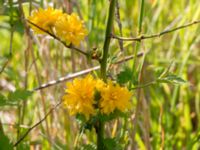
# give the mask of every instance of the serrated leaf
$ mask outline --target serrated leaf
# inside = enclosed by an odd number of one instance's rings
[[[31,91],[23,90],[17,90],[14,92],[9,93],[8,98],[9,101],[13,101],[13,102],[17,101],[17,102],[21,100],[27,100],[28,97],[32,95],[32,92]]]
[[[120,84],[124,84],[131,80],[132,76],[132,72],[130,68],[126,67],[117,75],[117,82]]]
[[[167,83],[179,84],[180,85],[185,83],[187,82],[180,77],[173,74],[170,74],[168,75],[163,78],[156,80],[159,82],[164,83],[162,82]]]

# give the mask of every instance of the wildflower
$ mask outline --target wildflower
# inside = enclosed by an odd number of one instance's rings
[[[121,87],[117,84],[115,84],[111,81],[109,81],[106,87],[102,88],[101,93],[100,108],[102,113],[106,114],[110,114],[111,113],[116,109],[117,109],[123,112],[124,111],[130,107],[130,103],[131,93],[127,88],[123,87]]]
[[[28,20],[31,22],[35,24],[41,28],[51,33],[53,33],[53,29],[57,20],[63,15],[62,11],[57,9],[53,9],[52,7],[48,7],[47,9],[43,9],[39,8],[40,9],[33,12],[32,16],[30,16],[29,15]],[[38,28],[33,25],[30,24],[30,25],[35,32],[39,34],[46,34]]]
[[[66,95],[63,96],[64,103],[65,105],[69,110],[71,115],[81,114],[85,115],[86,119],[89,119],[90,115],[91,115],[95,114],[95,110],[93,106],[95,103],[94,98],[95,86],[96,82],[92,76],[90,75],[89,75],[82,79],[74,79],[73,82],[69,83],[67,83]]]
[[[81,40],[83,40],[87,34],[87,31],[83,24],[83,23],[80,19],[77,14],[73,13],[70,15],[66,14],[61,17],[56,23],[55,25],[56,33],[58,37],[62,37],[60,38],[65,41],[69,44],[79,45]]]
[[[97,79],[96,82],[96,86],[95,87],[97,91],[102,91],[102,88],[103,90],[106,86],[106,85],[101,79]]]

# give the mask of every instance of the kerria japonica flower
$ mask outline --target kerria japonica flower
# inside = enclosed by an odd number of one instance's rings
[[[77,14],[73,13],[71,15],[65,14],[61,17],[58,20],[55,25],[56,30],[56,34],[63,40],[68,42],[68,44],[71,43],[75,45],[79,45],[82,40],[84,39],[87,34],[87,32],[86,28],[85,28],[82,20],[80,20],[79,16]]]
[[[100,107],[101,113],[105,114],[109,114],[108,115],[116,110],[120,110],[121,112],[125,112],[126,110],[130,108],[131,104],[130,105],[130,101],[132,94],[126,87],[121,87],[119,84],[115,83],[111,82],[113,81],[108,81],[107,85],[102,88],[100,88],[101,97],[100,102]]]
[[[63,97],[64,104],[68,109],[71,115],[74,115],[81,114],[85,116],[87,120],[92,116],[96,115],[98,111],[99,112],[108,115],[116,110],[123,112],[127,111],[130,107],[131,106],[130,101],[132,95],[130,91],[125,87],[121,87],[120,85],[109,80],[108,83],[104,83],[103,81],[99,79],[95,79],[90,75],[89,75],[84,78],[80,79],[75,79],[71,82],[67,83],[67,88]],[[100,95],[101,96],[97,99],[96,100],[95,94],[97,91]]]
[[[71,82],[67,83],[67,86],[66,93],[63,97],[64,104],[68,109],[71,115],[82,114],[87,118],[85,119],[89,119],[90,115],[94,115],[95,114],[95,110],[93,106],[95,103],[94,96],[95,90],[95,86],[96,82],[92,76],[90,75],[89,75],[82,79],[79,79],[77,78],[72,81],[74,82]]]
[[[33,11],[32,15],[28,17],[28,19],[31,23],[30,24],[31,28],[35,31],[36,34],[48,34],[38,28],[41,28],[46,31],[51,33],[58,37],[59,39],[67,43],[68,44],[72,44],[78,46],[83,39],[84,39],[88,32],[87,31],[84,25],[84,22],[80,19],[78,15],[74,13],[70,14],[64,13],[60,10],[58,9],[54,9],[50,7],[46,8],[48,9],[41,9],[41,8],[35,11]],[[36,26],[32,25],[34,24],[38,26]]]
[[[61,10],[50,8],[52,7],[48,7],[47,9],[38,8],[40,9],[33,11],[32,15],[28,17],[28,20],[32,23],[33,23],[46,31],[51,32],[49,33],[53,33],[54,28],[55,24],[60,17],[64,15],[63,14]],[[36,34],[46,34],[46,33],[35,26],[31,24],[30,23],[31,28],[35,31]]]

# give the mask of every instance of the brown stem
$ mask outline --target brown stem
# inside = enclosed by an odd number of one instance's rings
[[[142,35],[138,37],[129,38],[125,37],[121,37],[114,35],[112,35],[112,38],[125,41],[139,41],[143,40],[148,39],[159,37],[172,32],[183,29],[189,27],[193,25],[199,24],[200,22],[200,20],[198,20],[178,27],[171,29],[163,31],[162,32],[150,35]]]

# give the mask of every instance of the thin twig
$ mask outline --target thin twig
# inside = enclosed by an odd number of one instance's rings
[[[13,42],[14,30],[14,25],[11,24],[11,28],[10,31],[11,29],[10,38],[10,43],[9,54],[12,55],[13,46]]]
[[[143,88],[153,85],[157,83],[156,81],[153,81],[149,82],[145,84],[137,86],[136,86],[130,89],[130,90],[134,90]]]
[[[100,69],[100,66],[95,66],[95,67],[80,71],[81,72],[75,72],[77,73],[66,75],[68,76],[61,77],[57,80],[53,80],[48,82],[48,83],[43,84],[40,86],[33,89],[32,91],[35,91],[43,89],[57,84],[65,81],[70,80],[77,77],[84,75],[89,73]],[[123,61],[128,61],[132,59],[133,57],[133,55],[129,56],[128,56],[123,59],[116,62],[115,64],[119,64],[125,62]],[[143,54],[143,52],[139,53],[138,53],[137,57],[141,57]]]
[[[159,37],[172,32],[185,28],[189,27],[193,25],[198,24],[200,23],[200,20],[196,20],[198,21],[194,21],[190,23],[177,27],[172,29],[166,30],[156,34],[148,35],[142,35],[138,37],[129,38],[116,36],[117,35],[112,35],[112,38],[125,41],[139,41],[143,40],[148,39]]]
[[[13,1],[9,1],[10,13],[10,25],[11,29],[9,30],[11,30],[10,35],[10,43],[9,54],[12,55],[13,43],[13,39],[14,33],[15,29],[14,31],[14,25],[13,16],[14,12],[12,11],[14,11],[13,6]]]
[[[60,100],[57,104],[48,111],[48,113],[46,113],[44,117],[39,121],[27,130],[23,136],[21,136],[21,137],[14,145],[15,148],[19,143],[23,141],[23,140],[33,129],[39,125],[45,120],[46,120],[47,117],[59,106],[62,102],[62,100]]]
[[[63,41],[58,37],[52,33],[44,29],[32,22],[28,20],[27,21],[28,23],[36,27],[42,31],[53,37],[55,39],[62,43],[65,47],[75,50],[80,53],[85,54],[83,55],[88,56],[88,53],[84,52],[84,51],[79,49],[79,48],[74,47],[72,44],[68,45],[67,45],[65,41]]]
[[[9,62],[10,59],[6,60],[6,61],[2,67],[0,71],[0,74],[4,71]]]
[[[73,73],[75,74],[70,74],[64,77],[62,77],[57,80],[53,80],[45,84],[42,84],[42,85],[38,87],[33,89],[33,91],[35,91],[43,89],[54,85],[64,81],[72,79],[76,77],[84,75],[96,70],[100,69],[100,66],[95,66],[97,67],[90,68],[79,72]]]

